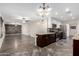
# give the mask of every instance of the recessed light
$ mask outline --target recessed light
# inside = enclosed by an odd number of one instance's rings
[[[66,12],[71,10],[68,8],[65,9]]]
[[[65,11],[67,13],[71,13],[70,9],[68,8],[66,8]]]
[[[24,17],[21,19],[25,20],[29,20],[29,18],[28,17]]]
[[[24,20],[30,20],[30,18],[28,17],[23,17],[19,16],[15,19]]]
[[[24,20],[27,19],[23,17],[22,19]]]
[[[75,19],[75,17],[72,17],[72,19]]]
[[[56,12],[55,15],[58,15],[58,12]]]
[[[47,11],[51,11],[52,9],[53,8],[48,8]]]

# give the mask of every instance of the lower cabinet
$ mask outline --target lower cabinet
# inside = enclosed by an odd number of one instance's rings
[[[54,34],[45,34],[43,35],[37,35],[37,46],[42,47],[44,47],[52,43],[56,42],[56,35]]]
[[[79,40],[73,40],[73,56],[79,56]]]

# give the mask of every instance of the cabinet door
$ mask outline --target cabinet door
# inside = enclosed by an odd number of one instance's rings
[[[73,56],[79,56],[79,40],[73,40]]]
[[[55,34],[51,34],[50,33],[49,38],[50,43],[56,42],[56,38]]]

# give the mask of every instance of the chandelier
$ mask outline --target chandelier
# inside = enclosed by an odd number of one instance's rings
[[[48,4],[44,3],[42,3],[42,4],[37,10],[40,16],[44,17],[49,15],[51,10],[51,9]]]

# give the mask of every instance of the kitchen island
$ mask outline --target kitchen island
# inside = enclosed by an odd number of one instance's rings
[[[73,56],[79,56],[79,34],[75,35],[72,39],[73,39]]]
[[[37,46],[42,47],[46,46],[54,42],[56,42],[56,33],[54,32],[52,33],[43,33],[37,34]]]
[[[63,35],[62,32],[60,33],[59,34],[57,32],[39,33],[39,34],[36,34],[37,37],[37,42],[36,43],[37,43],[37,46],[39,46],[39,47],[44,47],[52,43],[56,42],[56,40],[57,38],[62,39],[62,35]],[[58,35],[57,34],[58,34]]]

